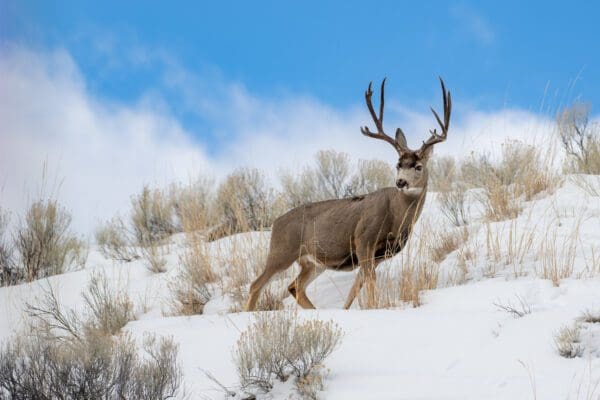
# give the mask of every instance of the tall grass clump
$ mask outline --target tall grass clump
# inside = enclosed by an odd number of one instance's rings
[[[571,106],[564,109],[557,114],[557,126],[562,145],[567,157],[565,161],[565,169],[566,173],[600,174],[600,125],[596,122],[590,122],[589,115],[591,108],[589,104],[581,102],[576,102]]]
[[[170,189],[172,203],[177,222],[177,229],[184,232],[191,233],[202,233],[210,227],[214,204],[214,180],[204,177],[202,177],[186,185],[172,185]]]
[[[15,239],[15,245],[23,271],[24,279],[29,282],[36,279],[62,273],[72,268],[84,266],[86,256],[85,245],[70,231],[71,215],[54,200],[44,201],[40,200],[33,203],[25,214],[25,218],[17,229]]]
[[[294,377],[297,390],[307,398],[317,398],[317,392],[323,390],[323,377],[317,373],[322,371],[322,362],[340,345],[343,333],[340,327],[332,321],[309,320],[305,321],[300,321],[292,311],[261,313],[254,317],[254,321],[241,335],[236,344],[233,355],[242,388],[247,391],[268,392],[273,388],[275,381],[286,382],[290,377]],[[319,381],[321,385],[315,385],[315,381]]]

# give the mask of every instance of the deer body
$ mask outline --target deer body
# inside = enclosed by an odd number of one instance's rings
[[[432,136],[417,152],[407,149],[404,134],[398,128],[395,140],[384,134],[382,126],[384,80],[382,84],[380,113],[378,119],[372,107],[370,85],[365,95],[369,109],[378,128],[378,133],[372,133],[366,128],[362,129],[364,135],[385,140],[394,145],[399,153],[396,187],[385,188],[366,195],[311,203],[293,209],[276,219],[273,225],[269,252],[264,270],[251,285],[246,310],[254,310],[261,290],[274,275],[287,269],[296,261],[300,264],[301,270],[298,276],[287,288],[303,308],[315,308],[306,295],[306,287],[321,273],[327,269],[346,271],[361,267],[344,306],[348,309],[365,282],[374,283],[376,266],[384,259],[401,251],[409,237],[413,226],[420,215],[425,200],[428,176],[426,166],[433,144],[445,139],[450,116],[450,97],[446,98],[446,93],[443,84],[445,117],[444,122],[434,113],[442,129],[442,136],[433,131]]]

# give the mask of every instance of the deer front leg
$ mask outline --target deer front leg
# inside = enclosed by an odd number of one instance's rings
[[[365,282],[367,283],[369,289],[367,295],[374,298],[375,292],[375,284],[376,280],[375,271],[377,264],[374,257],[374,252],[369,249],[366,249],[362,251],[357,251],[357,255],[360,263],[360,269],[353,285],[349,292],[348,297],[344,305],[344,309],[349,309]]]

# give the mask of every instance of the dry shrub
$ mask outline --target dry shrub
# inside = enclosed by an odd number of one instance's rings
[[[569,173],[600,174],[600,125],[589,121],[590,105],[582,102],[576,102],[570,107],[566,108],[559,113],[557,117],[557,125],[560,138],[567,157],[565,164],[565,171]]]
[[[437,198],[442,212],[450,221],[453,225],[458,226],[467,225],[469,212],[467,203],[466,202],[466,191],[467,189],[465,185],[457,182],[448,188],[440,191]]]
[[[315,156],[315,167],[305,167],[300,173],[295,175],[289,172],[280,173],[280,181],[282,188],[282,192],[287,208],[294,208],[307,203],[331,199],[367,194],[385,187],[394,186],[394,171],[387,163],[379,160],[359,160],[356,167],[352,166],[346,153],[341,153],[331,150],[317,152]]]
[[[340,153],[333,150],[321,150],[315,155],[316,164],[315,173],[319,192],[323,194],[325,198],[332,199],[343,197],[346,193],[347,180],[349,179],[351,170],[348,153]]]
[[[5,237],[7,231],[9,219],[7,214],[0,207],[0,286],[11,285],[16,284],[23,280],[22,270],[18,269],[14,256],[14,244]]]
[[[517,300],[515,304],[509,300],[505,302],[495,302],[494,305],[500,310],[506,312],[511,315],[515,318],[520,318],[532,313],[531,307],[528,302],[519,295],[515,295],[516,299]]]
[[[171,200],[178,223],[178,229],[189,233],[193,232],[197,233],[202,232],[210,226],[214,198],[214,180],[203,177],[185,186],[179,185],[172,185],[170,190],[171,196]]]
[[[148,270],[153,273],[162,273],[166,272],[167,268],[167,261],[165,257],[166,253],[169,251],[165,249],[166,244],[162,243],[153,242],[147,244],[139,249],[143,257],[147,264],[146,265]]]
[[[140,258],[140,254],[134,245],[125,225],[121,218],[115,217],[102,226],[97,229],[95,233],[96,243],[98,244],[100,252],[106,257],[115,260],[125,262],[129,262]]]
[[[434,191],[446,191],[454,185],[458,177],[458,173],[456,163],[453,157],[447,156],[440,157],[434,156],[428,163],[427,167],[428,173],[428,186]]]
[[[460,165],[460,179],[469,187],[480,188],[484,189],[483,194],[478,199],[483,206],[487,219],[491,221],[498,221],[515,218],[521,210],[520,204],[522,200],[528,201],[541,192],[551,192],[560,184],[561,180],[552,167],[552,152],[543,150],[537,147],[527,145],[519,141],[507,141],[502,146],[501,158],[493,162],[488,155],[473,155]]]
[[[132,197],[131,204],[132,208],[131,213],[131,224],[133,236],[136,244],[140,246],[144,246],[161,241],[177,231],[174,220],[173,206],[168,195],[158,189],[151,190],[148,186],[144,186],[141,193]]]
[[[111,284],[105,274],[94,274],[91,278],[86,291],[82,295],[90,314],[86,323],[86,329],[92,329],[104,335],[113,335],[117,333],[129,322],[134,320],[133,305],[126,291]]]
[[[242,333],[235,347],[233,356],[242,388],[246,390],[256,390],[267,392],[272,389],[276,379],[283,382],[291,376],[296,378],[295,383],[300,391],[306,391],[309,385],[307,381],[319,379],[315,377],[321,367],[323,362],[340,344],[343,334],[338,325],[331,321],[326,322],[318,320],[299,321],[296,315],[291,311],[262,313],[255,315],[254,322]]]
[[[27,331],[5,344],[0,351],[0,398],[15,399],[115,399],[163,399],[172,398],[178,393],[182,375],[177,359],[178,348],[171,339],[146,336],[143,341],[144,356],[140,357],[136,344],[127,334],[115,335],[125,323],[133,318],[130,301],[124,291],[112,287],[105,276],[93,276],[83,296],[87,307],[80,314],[60,306],[55,290],[49,285],[38,305],[27,305],[27,312],[30,318]]]
[[[51,334],[55,338],[60,337],[81,340],[86,335],[114,335],[130,321],[134,320],[133,305],[126,291],[110,283],[104,274],[92,275],[85,292],[81,294],[87,307],[81,316],[72,310],[61,307],[55,290],[49,285],[44,289],[42,298],[38,300],[37,304],[26,304],[26,311],[29,317],[36,323],[36,327]]]
[[[564,326],[554,335],[554,341],[557,352],[563,357],[570,358],[580,357],[584,351],[581,341],[581,324],[575,323],[570,325]]]
[[[171,339],[146,336],[143,347],[147,357],[139,357],[136,344],[126,335],[116,338],[98,335],[87,335],[78,340],[64,342],[56,341],[32,331],[29,335],[20,337],[3,345],[0,351],[0,397],[7,399],[63,399],[67,400],[90,399],[104,399],[108,400],[135,399],[161,400],[171,398],[178,393],[182,375],[180,367],[177,362],[178,348]]]
[[[187,315],[202,314],[205,305],[211,298],[211,292],[210,283],[215,282],[218,278],[212,267],[210,258],[204,243],[190,243],[185,253],[179,257],[179,262],[180,266],[177,274],[175,278],[168,286],[173,294],[171,301],[171,315]]]
[[[382,188],[389,187],[394,185],[394,172],[388,163],[380,160],[359,160],[355,174],[352,177],[345,193],[346,196],[360,195],[370,193]]]
[[[40,200],[32,204],[26,214],[25,219],[17,229],[15,244],[24,272],[24,279],[29,282],[36,279],[62,273],[74,267],[83,267],[87,256],[85,245],[70,232],[71,215],[55,201],[51,200],[44,201]]]
[[[235,171],[226,178],[219,186],[216,199],[215,221],[220,228],[212,232],[210,239],[215,240],[221,237],[236,233],[260,230],[270,226],[278,212],[274,207],[276,198],[273,189],[268,186],[264,174],[258,169],[241,168]]]

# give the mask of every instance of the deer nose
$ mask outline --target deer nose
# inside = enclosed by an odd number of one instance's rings
[[[396,182],[396,186],[400,189],[402,189],[408,186],[408,182],[406,180],[402,179],[398,179]]]

